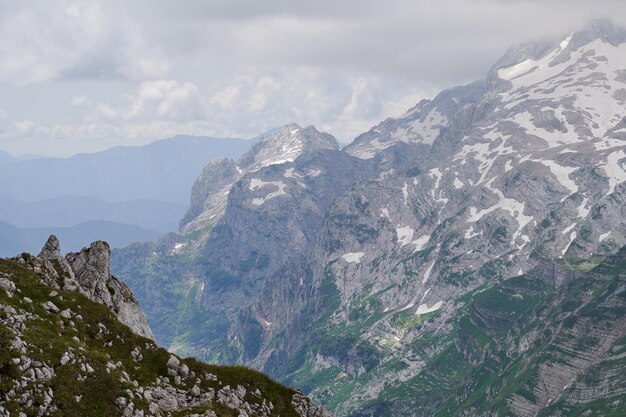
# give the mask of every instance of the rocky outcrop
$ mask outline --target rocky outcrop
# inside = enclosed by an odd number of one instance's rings
[[[332,417],[332,415],[322,408],[314,404],[311,399],[305,396],[301,392],[297,392],[293,397],[292,402],[293,407],[298,413],[302,417]]]
[[[67,291],[52,284],[40,273],[35,273],[32,264],[22,262],[26,256],[11,260],[0,259],[0,416],[98,415],[116,417],[167,417],[180,416],[205,417],[229,416],[264,417],[276,416],[327,417],[331,416],[298,392],[276,383],[258,372],[239,367],[207,366],[192,359],[181,359],[132,332],[104,307],[89,298],[101,298],[98,279],[87,279],[87,272],[106,278],[108,248],[101,242],[96,242],[90,249],[71,256],[68,262],[76,268],[77,281],[87,286],[84,291]],[[50,240],[38,260],[48,260],[59,256],[58,241]]]
[[[61,254],[60,243],[55,235],[51,235],[38,256],[34,257],[28,254],[23,254],[15,258],[19,263],[42,275],[47,284],[55,288],[71,291],[77,291],[94,301],[105,305],[113,311],[121,322],[128,326],[138,335],[154,340],[146,315],[139,306],[129,287],[114,277],[110,271],[110,261],[111,251],[109,246],[106,242],[98,241],[76,253],[68,253],[64,258]]]

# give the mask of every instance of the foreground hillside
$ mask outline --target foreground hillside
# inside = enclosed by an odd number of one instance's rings
[[[52,238],[38,257],[25,254],[12,260],[0,260],[0,416],[190,416],[327,416],[325,412],[311,405],[308,399],[255,371],[240,367],[227,367],[204,365],[192,359],[182,360],[155,345],[151,339],[140,336],[121,322],[123,311],[129,312],[128,304],[136,305],[127,288],[109,275],[106,255],[109,247],[100,241],[78,254],[70,254],[65,258],[58,258],[58,241]],[[103,283],[108,295],[98,292]]]

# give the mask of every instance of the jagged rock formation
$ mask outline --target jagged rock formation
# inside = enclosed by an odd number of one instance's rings
[[[233,184],[247,174],[252,173],[269,166],[291,162],[303,155],[320,150],[335,150],[339,148],[336,139],[331,135],[318,131],[312,126],[302,128],[295,123],[291,123],[262,135],[251,149],[244,153],[237,162],[227,158],[219,158],[209,164],[195,182],[192,189],[191,203],[189,209],[181,222],[181,230],[186,234],[206,227],[216,223],[225,211],[228,195]],[[282,195],[284,186],[281,181],[274,184],[263,184],[257,186],[262,187],[269,186],[276,187],[275,194]]]
[[[64,258],[61,253],[60,243],[55,235],[51,235],[38,256],[34,257],[28,254],[23,254],[13,259],[42,276],[47,284],[55,288],[70,291],[77,291],[94,301],[105,305],[113,311],[121,322],[128,326],[139,335],[154,340],[146,315],[141,309],[128,286],[111,275],[110,268],[110,259],[111,251],[109,246],[106,242],[98,241],[77,253],[68,253]]]
[[[341,151],[329,149],[306,152],[291,162],[276,154],[269,166],[236,177],[226,163],[216,162],[198,181],[192,201],[210,203],[192,212],[201,223],[186,222],[178,233],[151,245],[139,245],[114,253],[114,270],[128,281],[147,308],[150,317],[169,317],[155,325],[156,336],[174,350],[212,361],[248,363],[305,390],[339,416],[383,415],[385,409],[403,410],[399,415],[447,415],[436,397],[421,409],[402,406],[420,389],[431,396],[434,390],[427,377],[443,352],[463,354],[465,348],[457,338],[470,296],[506,280],[519,277],[550,259],[595,265],[597,257],[615,254],[626,242],[626,165],[626,137],[624,113],[626,106],[626,36],[607,22],[594,22],[587,28],[554,41],[526,44],[510,50],[489,72],[484,81],[442,92],[435,99],[422,102],[401,117],[385,120]],[[551,389],[523,414],[495,383],[487,388],[506,405],[485,415],[536,415],[549,408],[544,399],[555,395]],[[541,280],[554,288],[571,279],[569,271],[541,275]],[[461,373],[485,358],[469,356],[464,368],[452,369]],[[455,411],[470,415],[476,406],[458,402]],[[479,308],[470,320],[488,320],[489,310]],[[523,340],[541,340],[531,333],[520,335]],[[461,382],[451,375],[450,384]],[[426,389],[418,383],[426,378]]]
[[[108,280],[108,246],[103,242],[97,242],[88,249],[67,257],[67,264],[61,266],[59,242],[51,237],[39,257],[22,256],[12,260],[0,260],[0,416],[88,416],[152,417],[179,416],[201,417],[252,416],[331,417],[299,392],[276,383],[258,372],[238,367],[209,366],[190,359],[183,360],[156,346],[153,341],[140,335],[121,323],[108,304],[113,301],[102,293],[101,283],[94,275]],[[53,271],[79,286],[79,290],[62,288],[54,278]]]

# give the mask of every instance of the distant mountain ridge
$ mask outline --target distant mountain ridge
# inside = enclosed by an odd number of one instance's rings
[[[18,201],[4,198],[0,196],[0,220],[7,222],[19,227],[29,228],[54,227],[69,227],[95,219],[117,223],[130,224],[162,233],[166,233],[177,229],[178,222],[187,208],[181,204],[150,200],[134,200],[110,203],[98,198],[85,196],[64,196],[51,199],[34,201]]]
[[[45,234],[58,233],[71,249],[78,249],[91,241],[105,237],[115,248],[137,241],[153,240],[166,233],[176,230],[188,204],[191,187],[199,171],[210,161],[220,156],[237,158],[253,145],[254,141],[183,136],[179,136],[138,147],[118,147],[91,154],[81,154],[68,158],[44,158],[21,160],[4,153],[0,153],[0,222],[8,223],[1,227],[4,239],[1,253],[8,255],[35,249]]]
[[[91,154],[79,154],[69,158],[44,158],[13,162],[0,166],[0,193],[18,200],[29,201],[54,198],[68,195],[92,196],[111,202],[116,202],[140,199],[154,200],[184,204],[188,203],[190,188],[198,172],[210,161],[218,156],[239,157],[253,142],[239,139],[220,139],[186,136],[179,136],[173,138],[160,140],[141,147],[118,147]]]
[[[21,228],[5,222],[0,221],[0,257],[14,256],[23,252],[35,252],[41,241],[51,234],[56,234],[65,242],[64,246],[69,250],[75,251],[79,250],[98,238],[105,239],[114,247],[119,248],[135,242],[146,242],[153,241],[161,237],[162,233],[132,225],[99,220],[92,220],[65,227],[51,227]]]
[[[14,157],[6,152],[0,150],[0,165],[11,162],[12,162],[16,159]]]

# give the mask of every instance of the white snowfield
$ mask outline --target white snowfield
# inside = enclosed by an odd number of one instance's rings
[[[569,36],[561,42],[559,46],[550,53],[539,60],[528,59],[511,67],[505,68],[498,70],[498,77],[507,80],[513,80],[514,86],[529,85],[537,83],[560,73],[562,70],[550,65],[553,60],[568,47],[571,40],[571,36]]]
[[[405,226],[403,227],[397,227],[396,230],[397,237],[398,241],[402,247],[410,243],[412,239],[414,234],[414,230],[409,226]]]
[[[600,235],[599,238],[599,242],[603,242],[604,240],[608,238],[611,233],[611,231],[609,231],[605,233]]]
[[[607,196],[611,194],[615,191],[615,187],[625,181],[626,181],[626,155],[623,149],[618,151],[610,153],[607,158],[606,163],[602,166],[609,181],[609,189],[606,195]]]
[[[365,254],[364,252],[351,252],[343,255],[342,254],[342,259],[347,262],[350,263],[360,263],[361,259]]]
[[[402,247],[409,244],[415,245],[415,252],[422,250],[429,241],[430,239],[430,235],[425,235],[413,240],[414,233],[416,232],[409,226],[398,227],[396,229],[396,233],[398,241]],[[385,212],[382,213],[385,214]]]
[[[425,303],[419,305],[415,313],[415,315],[421,315],[433,312],[439,310],[444,305],[443,301],[438,301],[430,307]]]
[[[350,148],[346,151],[350,154],[361,159],[370,159],[374,157],[382,151],[400,142],[411,143],[432,144],[441,133],[441,129],[447,127],[449,122],[446,116],[435,108],[427,113],[423,118],[415,118],[417,110],[413,112],[408,112],[401,117],[388,119],[368,132],[374,136],[367,141]],[[391,131],[387,126],[393,122],[400,125]]]
[[[278,181],[266,182],[259,179],[254,178],[250,180],[249,190],[263,189],[267,186],[272,186],[278,189],[268,194],[262,198],[252,198],[251,204],[258,206],[263,205],[267,201],[271,199],[282,195],[286,195],[285,189],[286,185],[283,181]]]

